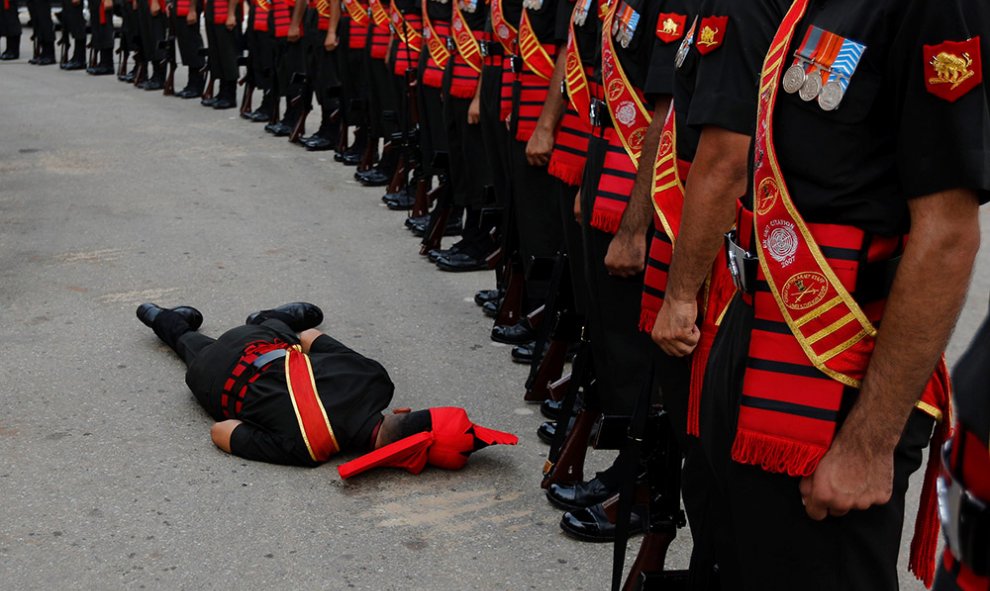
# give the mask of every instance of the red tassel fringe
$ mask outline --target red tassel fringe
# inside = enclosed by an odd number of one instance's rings
[[[583,167],[577,167],[563,163],[556,159],[551,158],[548,167],[548,173],[565,183],[572,186],[580,186],[583,174]]]
[[[813,473],[827,449],[820,447],[779,438],[756,432],[738,429],[732,450],[732,460],[747,465],[756,465],[769,472],[786,474],[793,477],[804,477]]]
[[[613,234],[618,230],[621,220],[622,212],[613,212],[597,210],[593,212],[591,220],[591,226],[602,231]]]
[[[638,327],[640,331],[649,334],[651,333],[658,313],[656,310],[641,308],[640,318]]]
[[[932,586],[936,570],[936,555],[940,529],[940,523],[938,513],[937,482],[941,466],[941,447],[950,435],[949,413],[945,413],[941,423],[937,426],[930,443],[929,452],[910,552],[909,569],[928,589]]]

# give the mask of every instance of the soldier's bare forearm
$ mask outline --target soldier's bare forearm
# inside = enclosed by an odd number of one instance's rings
[[[980,239],[977,198],[971,191],[955,190],[910,200],[911,235],[905,247],[890,294],[875,348],[858,399],[837,437],[878,453],[892,453],[912,409],[921,394],[946,346],[964,301]]]
[[[715,127],[706,127],[702,132],[687,182],[683,215],[672,258],[667,293],[667,299],[683,301],[694,300],[704,282],[723,243],[723,234],[731,228],[735,221],[737,199],[745,193],[748,175],[747,164],[750,136]]]
[[[563,94],[560,90],[562,82],[564,78],[566,67],[566,51],[560,51],[557,57],[554,70],[549,85],[549,90],[536,125],[541,128],[547,130],[554,130],[563,115],[566,106],[566,102]]]

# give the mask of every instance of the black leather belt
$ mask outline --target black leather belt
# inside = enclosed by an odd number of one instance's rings
[[[250,360],[250,354],[244,356],[237,362],[232,370],[229,378],[225,381],[221,395],[221,408],[226,418],[234,418],[238,416],[241,410],[247,390],[247,386],[261,373],[266,369],[271,366],[274,361],[284,358],[287,354],[287,350],[282,348],[269,351]]]
[[[593,128],[604,129],[604,128],[613,127],[613,122],[607,104],[603,100],[596,98],[592,98],[590,103],[589,114],[590,123]]]
[[[479,47],[482,57],[496,56],[500,56],[504,55],[504,49],[500,42],[494,41],[483,41],[479,41]]]
[[[283,358],[287,355],[287,349],[275,349],[258,357],[252,362],[252,366],[258,369],[261,369],[273,361]]]

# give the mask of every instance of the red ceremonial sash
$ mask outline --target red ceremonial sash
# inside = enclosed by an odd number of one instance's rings
[[[525,65],[529,70],[547,82],[552,78],[555,67],[554,60],[540,42],[538,37],[532,27],[527,10],[523,8],[518,34],[519,51]]]
[[[327,31],[329,28],[330,6],[331,0],[315,0],[315,8],[318,14],[318,30],[323,31]]]
[[[440,35],[434,27],[428,15],[428,0],[422,0],[422,5],[424,28],[424,36],[426,40],[430,58],[441,70],[445,68],[450,58],[450,53]]]
[[[270,0],[255,0],[255,4],[256,8],[253,26],[253,30],[263,32],[268,31],[268,15],[272,7]]]
[[[458,53],[466,64],[477,73],[480,74],[483,63],[478,40],[467,24],[462,13],[460,6],[460,0],[452,0],[453,4],[452,9],[452,17],[451,24],[455,43]]]
[[[391,22],[396,35],[402,43],[406,44],[412,50],[417,53],[422,50],[423,36],[420,32],[422,25],[414,26],[411,19],[407,19],[393,3],[391,6]]]
[[[317,462],[325,461],[338,452],[339,448],[325,409],[318,395],[309,357],[303,353],[297,344],[288,349],[285,359],[285,373],[289,393],[302,436],[312,459]]]
[[[578,116],[590,122],[590,112],[591,96],[588,84],[588,79],[582,61],[574,29],[574,15],[581,9],[582,1],[576,1],[569,22],[569,28],[566,49],[565,72],[565,86],[571,103],[577,112]]]
[[[650,112],[645,109],[642,93],[630,83],[615,53],[611,31],[619,2],[614,2],[608,8],[602,28],[602,73],[606,102],[615,128],[622,144],[629,156],[637,168],[647,128],[652,120]]]
[[[217,25],[225,25],[226,23],[228,8],[228,0],[211,0],[213,7],[213,23]]]
[[[506,55],[514,55],[516,51],[516,45],[518,34],[517,29],[506,21],[502,8],[501,0],[491,0],[491,13],[492,29],[503,48]]]
[[[548,173],[575,188],[581,184],[587,157],[588,146],[592,131],[590,120],[586,117],[581,117],[571,103],[566,110],[557,129],[554,140],[554,148],[548,166]]]
[[[107,25],[107,20],[106,11],[104,3],[101,0],[98,4],[98,16],[100,25]],[[188,13],[188,0],[186,0],[186,16]],[[179,8],[177,4],[177,12]]]
[[[291,18],[291,12],[288,0],[273,0],[275,35],[279,39],[287,36]]]
[[[362,26],[366,26],[369,20],[369,16],[366,8],[361,4],[359,0],[343,0],[343,4],[354,24]]]
[[[190,5],[190,0],[177,0],[176,7],[176,15],[182,17],[188,16]],[[104,11],[102,8],[102,1],[101,4],[101,24],[104,24]]]
[[[377,27],[388,27],[389,21],[389,17],[387,13],[379,0],[369,0],[369,6],[372,18]]]

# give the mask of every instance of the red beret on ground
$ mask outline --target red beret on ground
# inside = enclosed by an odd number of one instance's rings
[[[464,409],[455,407],[429,408],[433,430],[418,433],[387,445],[339,466],[338,471],[341,477],[346,479],[371,469],[382,467],[394,467],[403,468],[414,474],[420,473],[427,464],[440,468],[451,470],[461,469],[466,464],[471,453],[495,444],[514,445],[518,442],[517,436],[507,433],[482,427],[471,422]]]

